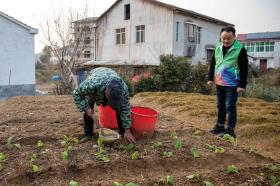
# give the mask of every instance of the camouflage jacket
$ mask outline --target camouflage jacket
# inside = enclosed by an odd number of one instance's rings
[[[105,95],[105,89],[112,79],[117,79],[122,81],[124,90],[123,94],[123,101],[121,105],[117,108],[113,108],[120,116],[122,123],[124,128],[131,128],[131,117],[129,97],[128,87],[118,74],[114,71],[108,68],[100,67],[102,68],[97,68],[92,70],[86,80],[81,83],[79,87],[74,90],[72,94],[76,105],[81,112],[85,112],[90,106],[94,104],[99,105],[103,104],[104,105],[108,105],[107,99]]]

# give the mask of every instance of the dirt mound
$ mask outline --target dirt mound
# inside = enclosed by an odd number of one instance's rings
[[[215,137],[202,130],[198,131],[187,118],[183,121],[172,116],[161,113],[157,125],[157,130],[153,139],[140,141],[134,146],[128,146],[121,141],[112,145],[104,147],[110,161],[104,162],[95,158],[98,151],[96,143],[92,142],[81,144],[72,143],[73,148],[69,153],[68,160],[63,161],[60,154],[67,148],[61,144],[64,134],[73,139],[82,136],[83,128],[76,123],[81,115],[74,106],[71,96],[46,96],[44,97],[19,97],[0,102],[0,150],[5,156],[5,161],[0,161],[3,168],[0,172],[0,185],[69,185],[70,180],[76,180],[81,185],[112,185],[116,181],[123,183],[133,182],[139,185],[165,185],[166,176],[174,176],[174,185],[203,185],[204,181],[209,181],[216,185],[272,185],[271,175],[280,179],[279,164],[271,159],[255,153],[251,153],[220,138]],[[228,174],[228,165],[235,165],[238,169],[238,173]],[[199,172],[200,180],[189,180],[185,177]],[[139,151],[139,160],[131,160],[131,153]],[[10,136],[14,137],[10,143],[14,147],[8,148],[6,141]],[[214,150],[218,147],[224,149],[224,153],[215,153]],[[45,145],[40,148],[35,145],[40,139]],[[32,171],[31,165],[38,165],[39,171]],[[21,144],[21,149],[17,148],[12,144]],[[194,154],[200,156],[195,159]]]

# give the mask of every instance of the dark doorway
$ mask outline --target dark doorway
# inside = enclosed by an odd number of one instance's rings
[[[260,59],[260,69],[262,72],[266,72],[267,70],[267,59]]]

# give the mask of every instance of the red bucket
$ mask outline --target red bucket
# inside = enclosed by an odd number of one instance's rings
[[[158,112],[150,108],[146,107],[135,106],[131,108],[132,127],[132,131],[135,137],[138,138],[143,138],[148,137],[148,138],[153,136],[157,120],[158,120]]]
[[[98,105],[99,115],[99,123],[102,128],[106,128],[117,129],[118,127],[118,125],[116,116],[116,112],[108,105],[107,104],[104,108],[101,104],[99,107]]]

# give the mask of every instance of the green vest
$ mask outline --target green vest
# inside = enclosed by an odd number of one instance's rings
[[[238,63],[238,59],[240,52],[242,48],[242,44],[239,41],[235,40],[232,46],[228,51],[224,57],[223,54],[223,49],[222,51],[223,44],[221,43],[218,44],[215,50],[215,58],[216,62],[215,69],[215,82],[217,85],[224,86],[238,86],[239,81],[240,77],[240,72]]]

